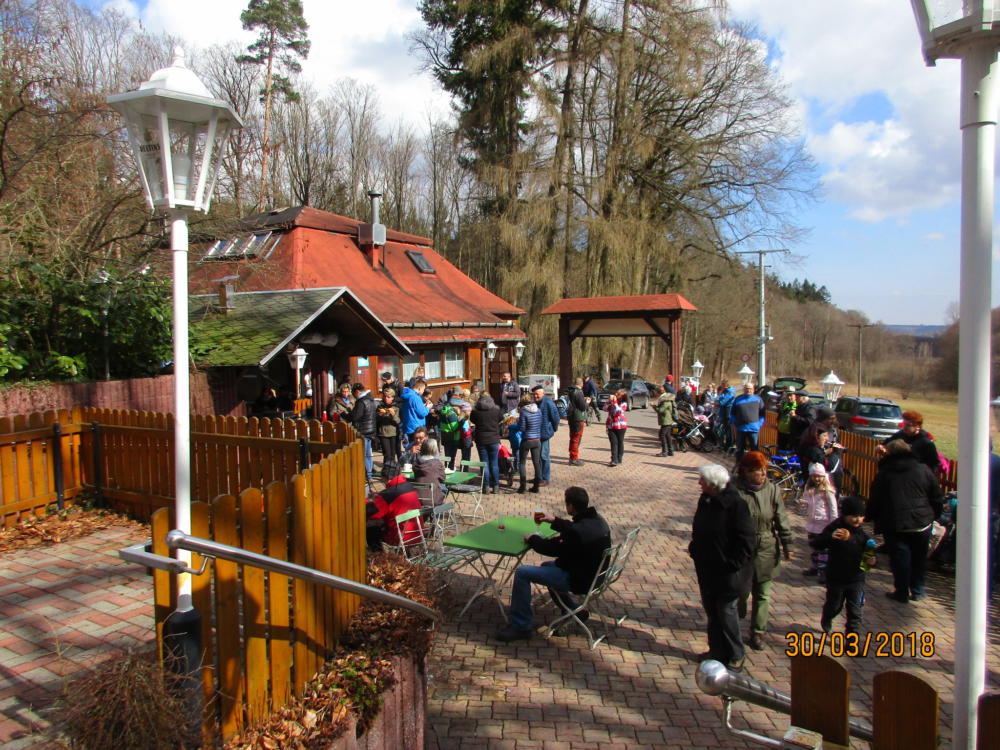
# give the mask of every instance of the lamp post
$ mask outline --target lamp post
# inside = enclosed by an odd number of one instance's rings
[[[170,222],[173,259],[173,357],[175,388],[174,411],[175,492],[175,527],[185,533],[191,534],[190,502],[190,422],[187,266],[188,235],[187,218],[190,211],[208,211],[229,130],[242,126],[241,120],[226,102],[213,98],[207,88],[184,63],[182,50],[176,47],[173,65],[157,71],[136,90],[108,97],[108,102],[125,120],[129,140],[139,167],[141,180],[149,207]],[[178,574],[176,609],[168,621],[167,629],[189,640],[198,636],[199,618],[192,605],[192,583],[190,573]],[[197,659],[193,665],[179,666],[178,671],[194,670],[200,662],[201,654],[187,652],[180,657]],[[190,566],[191,552],[178,550],[175,557]]]
[[[293,351],[289,351],[287,356],[290,366],[294,369],[295,375],[295,398],[298,399],[301,397],[300,387],[301,379],[301,370],[304,365],[308,355],[306,351],[301,346],[297,346]]]
[[[755,374],[754,371],[749,368],[748,364],[744,364],[743,367],[736,373],[742,377],[742,381],[744,386],[749,385],[752,381]]]
[[[526,347],[523,341],[518,341],[515,345],[514,350],[515,358],[519,361],[522,357],[525,351]]]
[[[771,339],[766,322],[765,297],[765,274],[764,255],[775,253],[787,253],[788,249],[772,249],[770,250],[756,250],[737,253],[739,255],[749,255],[754,254],[758,255],[759,273],[759,318],[758,343],[758,361],[759,375],[758,382],[762,386],[766,383],[766,346]]]
[[[956,603],[955,708],[954,749],[971,750],[976,742],[979,697],[985,684],[985,658],[988,530],[989,394],[991,338],[990,319],[996,121],[996,70],[1000,33],[1000,1],[988,0],[911,0],[927,65],[933,66],[940,57],[961,59],[960,128],[962,132],[962,181],[959,366],[959,474],[963,511],[959,515],[959,535],[963,541],[958,550]]]
[[[832,371],[820,381],[823,391],[825,399],[832,405],[836,402],[839,397],[842,388],[845,383]]]

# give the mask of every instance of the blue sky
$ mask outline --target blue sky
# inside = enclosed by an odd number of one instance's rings
[[[822,189],[820,201],[795,213],[797,223],[811,231],[791,248],[795,257],[776,261],[775,271],[787,279],[806,277],[829,288],[837,306],[863,311],[870,319],[891,324],[942,324],[958,297],[959,259],[959,196],[958,62],[947,60],[930,69],[924,65],[909,3],[898,0],[840,0],[834,4],[812,0],[729,0],[730,19],[753,25],[753,35],[765,41],[769,60],[793,102],[806,149],[817,162]],[[415,0],[303,0],[313,46],[304,70],[320,91],[344,75],[375,86],[390,121],[394,110],[414,112],[414,101],[426,108],[413,124],[423,128],[427,112],[447,113],[447,102],[428,75],[420,72],[403,35],[421,24]],[[108,3],[140,17],[147,28],[171,33],[199,46],[229,39],[246,39],[238,20],[247,0],[112,0]],[[100,0],[87,0],[90,6],[104,5]]]

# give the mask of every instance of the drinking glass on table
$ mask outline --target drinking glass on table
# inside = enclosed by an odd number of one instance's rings
[[[543,521],[545,514],[544,510],[540,508],[536,508],[534,511],[534,522],[540,526]]]

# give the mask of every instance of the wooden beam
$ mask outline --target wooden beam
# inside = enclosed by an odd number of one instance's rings
[[[562,386],[566,386],[572,382],[573,365],[572,356],[572,341],[569,334],[569,320],[560,316],[559,323],[559,375]]]

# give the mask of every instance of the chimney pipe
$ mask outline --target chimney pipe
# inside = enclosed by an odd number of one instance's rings
[[[382,195],[381,191],[373,189],[368,191],[368,195],[371,201],[372,222],[368,224],[360,224],[358,230],[358,238],[359,244],[368,257],[373,269],[380,265],[384,265],[384,260],[382,256],[382,248],[386,242],[386,227],[379,222],[379,200]]]
[[[380,216],[379,212],[380,204],[380,198],[382,197],[382,193],[378,190],[372,189],[367,192],[371,202],[371,223],[375,225],[380,223]]]

